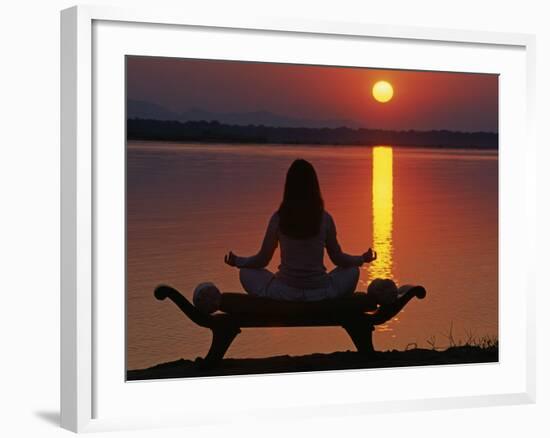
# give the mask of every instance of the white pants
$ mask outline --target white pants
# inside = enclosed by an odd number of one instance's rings
[[[243,287],[246,292],[251,295],[281,300],[300,301],[316,301],[326,299],[337,298],[351,294],[354,292],[359,279],[359,267],[350,267],[346,268],[338,267],[328,273],[330,280],[330,284],[326,287],[315,289],[306,289],[291,287],[282,282],[271,272],[266,269],[260,269],[244,268],[240,269],[240,280]]]

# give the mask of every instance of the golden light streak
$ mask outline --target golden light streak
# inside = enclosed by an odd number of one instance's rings
[[[392,147],[384,146],[377,146],[372,149],[372,197],[373,249],[377,251],[378,257],[369,267],[369,280],[376,278],[393,278],[393,241],[392,237],[393,229],[393,152]]]

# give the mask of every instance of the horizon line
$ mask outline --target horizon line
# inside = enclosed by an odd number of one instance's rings
[[[462,134],[483,134],[498,135],[499,131],[494,131],[488,130],[484,131],[480,130],[472,131],[468,131],[445,128],[419,129],[415,128],[390,129],[386,128],[360,127],[352,127],[344,125],[336,127],[322,126],[318,127],[304,126],[283,126],[248,123],[249,124],[228,123],[216,119],[212,120],[200,119],[183,121],[175,119],[164,119],[137,117],[126,117],[126,121],[135,120],[162,122],[171,122],[180,124],[195,123],[201,123],[216,124],[228,126],[251,127],[261,127],[273,129],[296,129],[319,130],[332,130],[345,129],[353,131],[360,131],[360,130],[402,133],[413,132],[417,133],[440,132],[444,132]]]

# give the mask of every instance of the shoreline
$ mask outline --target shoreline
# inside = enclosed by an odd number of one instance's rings
[[[416,146],[483,149],[498,149],[499,143],[498,132],[483,131],[467,132],[442,129],[428,130],[391,130],[367,128],[349,128],[344,126],[337,128],[307,128],[253,125],[233,125],[212,121],[189,121],[185,122],[150,119],[131,118],[126,120],[127,132],[127,140],[156,140],[191,141],[205,143],[236,143],[269,144],[352,145],[372,146],[385,144],[390,145]]]
[[[348,370],[405,367],[414,366],[471,364],[478,363],[493,363],[499,360],[498,346],[483,347],[466,345],[450,347],[443,351],[437,350],[416,348],[402,351],[394,350],[375,353],[374,357],[366,357],[354,351],[349,351],[329,353],[317,353],[301,356],[292,356],[286,355],[255,359],[239,358],[225,358],[217,368],[207,370],[201,369],[196,360],[183,359],[159,364],[145,369],[127,370],[127,381],[143,380],[219,376],[263,374]]]
[[[327,144],[305,143],[260,143],[238,142],[201,141],[185,140],[181,141],[177,140],[163,140],[132,138],[126,138],[126,149],[131,148],[130,143],[139,144],[163,144],[175,146],[178,145],[199,145],[207,147],[239,146],[251,148],[274,147],[289,148],[294,147],[317,148],[328,148],[326,149],[343,148],[372,149],[376,147],[390,147],[394,149],[436,151],[476,152],[482,154],[489,154],[498,156],[499,152],[499,148],[470,146],[448,146],[444,145],[438,146],[422,146],[403,144],[396,144],[392,145],[380,143],[381,144]]]

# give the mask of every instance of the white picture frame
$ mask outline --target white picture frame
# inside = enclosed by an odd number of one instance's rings
[[[506,249],[515,247],[519,237],[514,234],[514,227],[522,223],[525,230],[521,246],[535,254],[535,145],[533,133],[535,37],[531,35],[349,23],[309,21],[305,19],[249,18],[228,22],[222,17],[193,15],[187,11],[139,10],[89,6],[78,6],[61,11],[61,413],[61,426],[76,432],[210,423],[214,417],[219,422],[251,417],[363,414],[371,412],[531,403],[535,401],[535,276],[528,264],[518,260],[511,271]],[[111,238],[120,241],[124,233],[117,218],[106,224],[98,204],[118,210],[117,198],[107,196],[103,187],[124,174],[120,159],[98,151],[98,144],[120,140],[125,127],[118,103],[109,113],[100,89],[109,90],[112,100],[121,97],[120,74],[109,76],[102,69],[110,59],[120,60],[129,40],[122,33],[131,32],[133,44],[138,44],[145,28],[149,34],[141,53],[178,56],[180,48],[162,42],[167,33],[181,31],[183,39],[195,32],[205,36],[229,31],[238,42],[263,38],[262,43],[274,44],[270,59],[284,61],[288,53],[277,54],[276,45],[291,45],[291,39],[309,39],[313,47],[317,38],[334,39],[342,48],[354,44],[395,44],[404,56],[403,46],[428,51],[450,47],[459,54],[422,60],[384,59],[383,51],[375,52],[381,61],[375,67],[404,68],[420,64],[426,69],[438,69],[445,61],[450,71],[470,64],[468,71],[486,71],[503,75],[501,110],[501,144],[522,143],[504,150],[504,158],[500,164],[500,314],[501,359],[494,369],[478,365],[448,367],[442,371],[437,367],[419,367],[414,370],[375,370],[380,381],[390,377],[396,384],[429,376],[436,383],[422,393],[417,387],[385,393],[373,383],[372,372],[364,371],[297,374],[281,376],[254,376],[139,383],[125,382],[116,364],[120,364],[120,321],[124,322],[119,287],[112,288],[113,306],[106,308],[109,298],[98,300],[108,284],[120,285],[125,276],[120,267],[120,248],[111,251],[113,271],[104,268],[105,243]],[[171,388],[185,386],[185,393],[195,396],[192,406],[183,403],[171,410],[131,404],[137,398],[149,399],[165,394],[168,401],[175,397]],[[437,379],[468,379],[478,372],[489,383],[475,391],[466,384],[447,389],[437,388]],[[291,385],[307,390],[289,405],[276,388]],[[237,384],[242,394],[234,411],[221,409],[230,400],[223,396]],[[261,408],[249,402],[259,388],[271,394],[271,403]],[[219,57],[219,47],[209,47],[199,39],[193,49],[195,56],[205,50],[205,57]],[[227,59],[259,59],[253,42],[248,53],[227,55]],[[344,390],[356,386],[359,378],[371,386],[370,395]],[[516,312],[517,326],[508,328],[511,312]],[[217,402],[203,398],[201,394],[220,394]],[[483,49],[465,63],[460,56]],[[308,63],[327,55],[313,51]],[[105,338],[111,324],[113,328],[113,343]],[[108,352],[117,358],[113,363],[106,362]],[[331,400],[314,390],[321,386]],[[347,62],[341,58],[329,62]],[[513,208],[520,201],[522,208]]]

